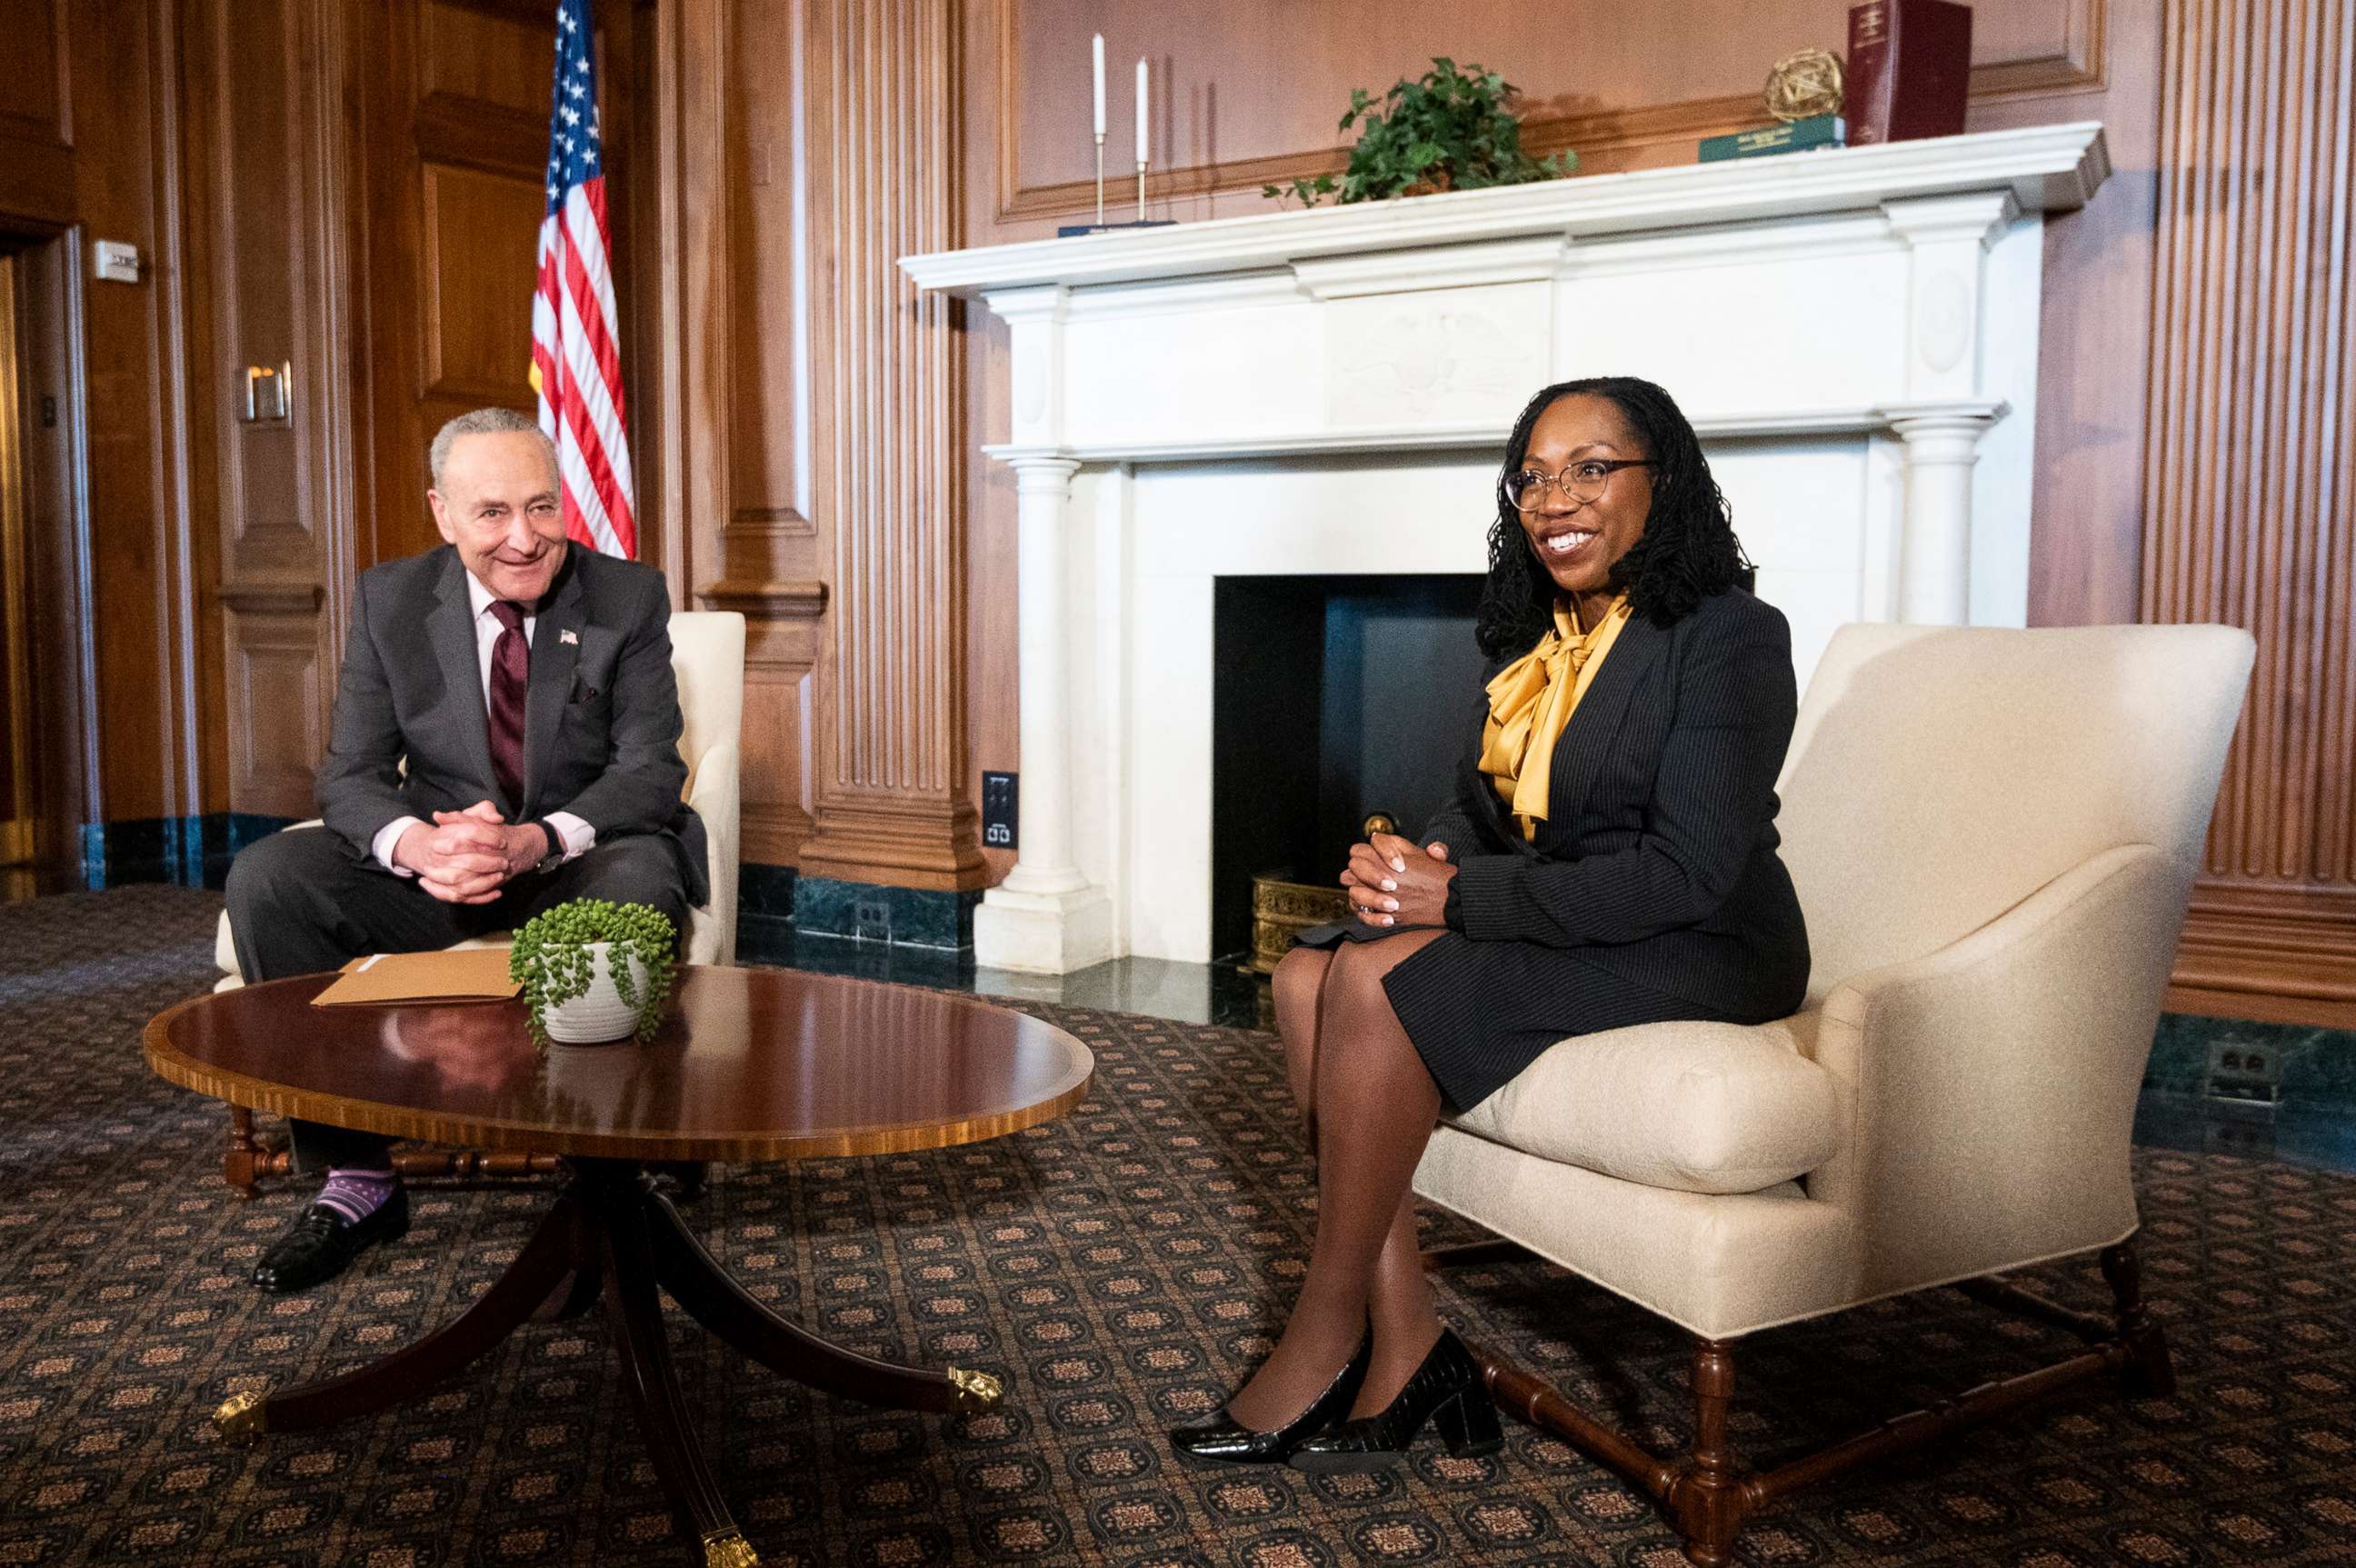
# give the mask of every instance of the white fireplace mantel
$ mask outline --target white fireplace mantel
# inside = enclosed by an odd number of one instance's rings
[[[1124,953],[1199,961],[1210,959],[1211,651],[1213,586],[1222,575],[1481,572],[1495,462],[1515,414],[1540,385],[1579,375],[1633,372],[1666,385],[1700,429],[1767,597],[1790,617],[1803,680],[1835,628],[1850,620],[2019,625],[2025,617],[2043,214],[2083,206],[2109,172],[2101,126],[2078,124],[1626,174],[905,257],[900,264],[918,285],[983,300],[1010,334],[1010,438],[985,449],[1017,473],[1021,770],[1018,865],[977,912],[977,961],[994,967],[1060,973]]]

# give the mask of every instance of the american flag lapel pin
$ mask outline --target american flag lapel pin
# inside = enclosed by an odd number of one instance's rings
[[[579,639],[576,632],[570,628],[560,628],[559,636],[561,643],[577,645]]]

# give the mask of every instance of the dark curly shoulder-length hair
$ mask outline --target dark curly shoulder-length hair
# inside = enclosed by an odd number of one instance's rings
[[[1476,637],[1484,654],[1494,660],[1527,651],[1550,626],[1557,587],[1538,561],[1506,489],[1506,480],[1524,466],[1534,425],[1550,405],[1565,396],[1591,395],[1614,403],[1652,462],[1653,498],[1642,535],[1611,570],[1610,585],[1629,595],[1632,611],[1665,627],[1686,616],[1704,598],[1735,586],[1751,587],[1755,573],[1731,526],[1730,510],[1709,469],[1694,429],[1665,390],[1639,378],[1612,376],[1569,381],[1546,387],[1530,401],[1513,427],[1495,490],[1497,513],[1490,532],[1488,575],[1477,612]]]

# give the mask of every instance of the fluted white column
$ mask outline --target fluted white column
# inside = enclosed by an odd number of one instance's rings
[[[1064,538],[1071,478],[1079,465],[1065,458],[1024,458],[1014,461],[1018,497],[1018,661],[1021,783],[1018,805],[1018,861],[1001,886],[1012,891],[1044,894],[1067,893],[1087,886],[1072,855],[1069,805],[1069,685],[1066,667]]]
[[[1071,836],[1072,714],[1066,646],[1066,532],[1075,460],[1055,456],[1013,457],[1018,496],[1018,654],[1020,765],[1017,863],[1001,884],[987,892],[975,916],[975,957],[982,966],[1046,973],[1066,972],[1111,957],[1112,922],[1108,895],[1089,883],[1075,861]]]
[[[1910,624],[1965,625],[1970,622],[1973,471],[1982,435],[2005,415],[2005,404],[1973,402],[1950,404],[1920,404],[1892,414],[1890,426],[1905,441],[1906,463],[1900,562],[1900,620]]]

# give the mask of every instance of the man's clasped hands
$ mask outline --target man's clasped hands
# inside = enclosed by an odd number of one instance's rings
[[[1348,865],[1340,876],[1356,918],[1373,926],[1435,926],[1443,924],[1449,886],[1458,868],[1448,861],[1448,846],[1437,842],[1425,848],[1396,834],[1376,833],[1352,849]]]
[[[434,811],[432,823],[417,822],[404,831],[393,845],[392,859],[397,866],[413,872],[425,891],[436,898],[455,904],[483,904],[496,900],[507,881],[540,864],[550,853],[548,836],[538,824],[507,824],[493,802],[486,799],[461,811]]]

